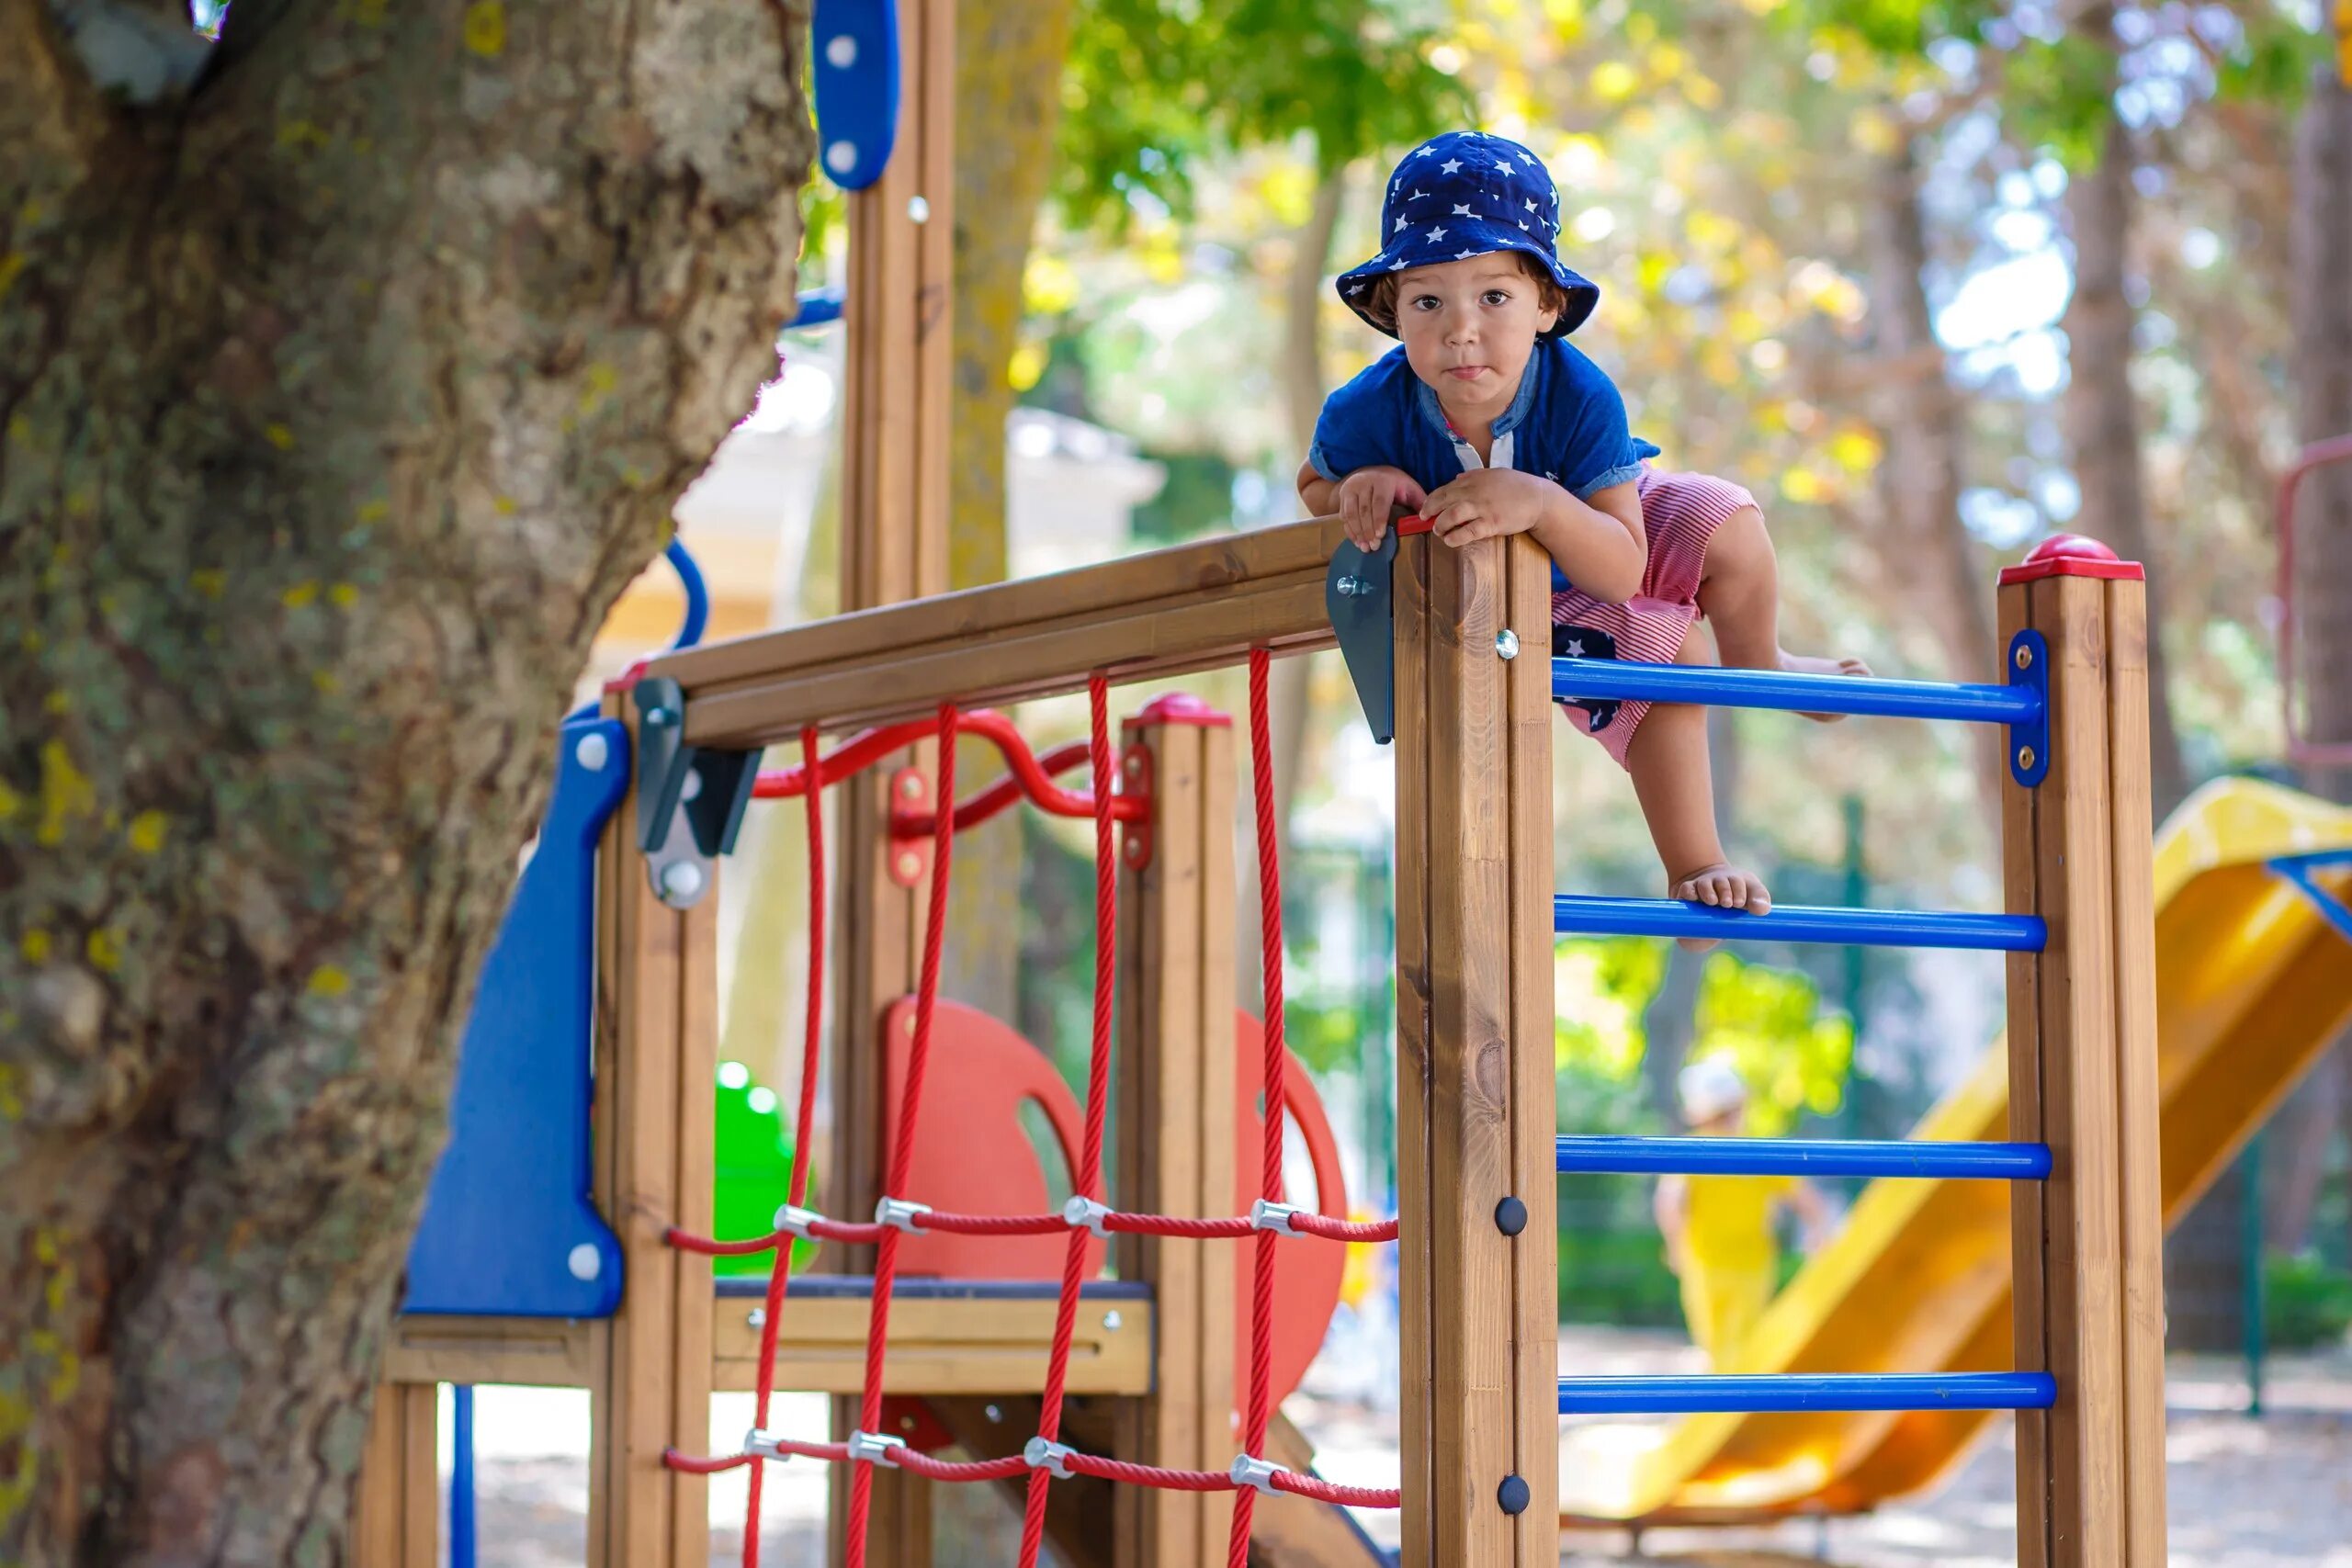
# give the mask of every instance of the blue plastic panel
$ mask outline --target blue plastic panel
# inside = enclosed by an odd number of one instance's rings
[[[1667,936],[1875,946],[2038,952],[2046,944],[2046,923],[2039,916],[1778,906],[1763,917],[1690,902],[1561,895],[1555,897],[1555,931],[1560,934]]]
[[[845,297],[842,292],[828,290],[803,291],[797,297],[797,310],[794,317],[785,324],[787,329],[809,329],[836,322],[840,320],[845,304]]]
[[[1905,1374],[1577,1377],[1558,1380],[1559,1414],[1640,1414],[2048,1409],[2054,1404],[2054,1380],[2043,1373],[1995,1372],[1937,1375]]]
[[[844,190],[864,190],[880,178],[891,156],[899,116],[901,78],[896,0],[816,0],[811,27],[820,164],[827,176]],[[1053,90],[1049,81],[1040,90]]]
[[[1973,1179],[2045,1179],[2052,1166],[2048,1145],[2030,1143],[1770,1139],[1757,1138],[1563,1135],[1555,1139],[1557,1170],[1562,1173],[1796,1176]]]
[[[2043,696],[2031,685],[1959,684],[1645,662],[1555,657],[1553,660],[1553,694],[1557,701],[1643,699],[1718,706],[1941,719],[2015,725],[2038,720],[2043,710]]]
[[[451,1111],[451,1138],[435,1173],[409,1262],[407,1313],[599,1318],[614,1312],[621,1292],[621,1248],[591,1201],[590,1077],[594,969],[594,855],[602,829],[626,793],[630,771],[626,727],[617,721],[590,716],[563,725],[558,777],[541,835],[484,969],[462,1044]]]

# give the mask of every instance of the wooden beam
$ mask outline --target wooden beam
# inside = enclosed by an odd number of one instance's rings
[[[607,831],[599,879],[599,904],[609,901],[607,961],[599,965],[597,1137],[599,1205],[621,1242],[627,1285],[619,1311],[590,1330],[591,1442],[590,1568],[673,1568],[707,1555],[707,1482],[671,1472],[662,1461],[665,1448],[700,1454],[708,1446],[708,1263],[668,1246],[667,1227],[699,1221],[707,1231],[710,1213],[718,887],[689,910],[672,910],[652,894],[636,842],[633,806]]]
[[[1403,1562],[1410,1568],[1549,1568],[1557,1556],[1555,1300],[1549,1161],[1535,1180],[1533,1147],[1552,1148],[1551,882],[1547,574],[1532,542],[1498,539],[1459,549],[1408,539],[1397,564],[1400,1287],[1403,1303]],[[1498,1226],[1506,1198],[1523,1203],[1529,1222],[1513,1236]],[[1521,640],[1516,660],[1500,657],[1496,634],[1509,627]]]
[[[2005,784],[2005,878],[2011,909],[2042,914],[2050,931],[2045,951],[2011,963],[2012,1136],[2048,1141],[2054,1155],[2050,1181],[2019,1185],[2013,1202],[2017,1365],[2052,1372],[2058,1386],[2054,1409],[2018,1418],[2019,1562],[2029,1568],[2156,1568],[2164,1560],[2161,1247],[2146,728],[2145,632],[2137,583],[2064,574],[2003,585],[2003,632],[2041,631],[2050,686],[2049,773],[2034,790]]]
[[[381,1374],[386,1382],[475,1384],[491,1383],[529,1386],[588,1388],[592,1383],[592,1325],[582,1320],[404,1315],[395,1320]]]
[[[1333,645],[1322,589],[1328,558],[1341,536],[1338,522],[1324,520],[1229,536],[1051,576],[950,593],[663,657],[650,670],[679,680],[687,692],[687,738],[695,744],[736,747],[775,743],[812,722],[834,728],[927,716],[944,700],[988,706],[1083,689],[1089,671],[1103,669],[1124,682],[1237,663],[1258,643],[1289,654]]]
[[[406,1383],[388,1380],[378,1387],[354,1502],[351,1558],[356,1568],[438,1568],[437,1386],[431,1383]]]
[[[879,181],[849,197],[849,247],[841,604],[852,613],[943,592],[948,584],[949,425],[953,325],[955,0],[899,0],[900,100],[895,151]],[[888,770],[849,784],[841,797],[842,953],[832,1062],[832,1124],[826,1204],[839,1214],[870,1213],[882,1171],[882,1012],[913,986],[917,898],[885,875]],[[876,1470],[866,1560],[873,1568],[928,1568],[932,1556],[928,1483],[899,1471]],[[849,1467],[835,1467],[830,1515],[832,1562],[843,1555]],[[857,1402],[842,1398],[832,1407],[836,1438],[854,1427]],[[814,715],[783,726],[773,739],[830,716]],[[870,1248],[844,1262],[834,1248],[835,1267],[870,1266]]]
[[[1123,863],[1120,880],[1117,1202],[1135,1212],[1215,1218],[1236,1213],[1236,1022],[1234,734],[1226,716],[1156,705],[1124,729],[1126,788],[1148,790],[1154,806],[1143,867]],[[1236,1242],[1121,1235],[1114,1253],[1120,1278],[1148,1282],[1160,1309],[1158,1384],[1118,1410],[1115,1454],[1125,1461],[1174,1469],[1225,1471],[1238,1447],[1234,1435]],[[1231,1526],[1232,1496],[1122,1486],[1115,1495],[1115,1535],[1109,1559],[1126,1568],[1188,1568],[1220,1558]]]
[[[957,1292],[953,1281],[914,1280],[894,1296],[884,1388],[892,1394],[1024,1394],[1043,1391],[1057,1303],[1054,1289]],[[871,1290],[864,1278],[818,1277],[793,1281],[783,1322],[775,1387],[849,1396],[862,1390]],[[1152,1387],[1155,1306],[1148,1292],[1120,1284],[1089,1289],[1082,1299],[1067,1380],[1070,1393],[1141,1394]],[[729,1391],[752,1390],[756,1365],[758,1298],[729,1295],[715,1300],[711,1314],[716,1386]]]

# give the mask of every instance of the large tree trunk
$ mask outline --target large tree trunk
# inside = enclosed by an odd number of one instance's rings
[[[2161,823],[2188,792],[2188,777],[2169,700],[2164,636],[2164,564],[2147,523],[2138,409],[2130,377],[2136,311],[2126,288],[2132,204],[2131,141],[2120,119],[2110,118],[2098,164],[2075,173],[2068,187],[2065,209],[2075,253],[2075,293],[2063,322],[2069,340],[2070,382],[2064,407],[2073,465],[2081,495],[2080,526],[2126,558],[2144,562],[2149,571],[2150,746],[2154,818]],[[2101,6],[2097,36],[2111,50],[2112,11]]]
[[[0,1],[0,1561],[21,1565],[338,1562],[385,1325],[443,1127],[458,1026],[546,786],[550,736],[607,604],[660,545],[669,507],[766,376],[793,288],[797,205],[812,141],[799,95],[804,16],[773,0],[510,7],[496,0],[317,5],[242,0],[208,62],[170,0],[111,7],[166,45],[133,51],[122,26],[66,33],[41,0]]]
[[[1887,439],[1880,473],[1889,581],[1905,585],[1942,650],[1948,677],[1961,681],[1994,680],[1998,659],[1987,573],[1960,513],[1964,430],[1961,404],[1944,372],[1929,375],[1895,377],[1882,393],[1881,424]],[[1872,308],[1880,358],[1900,362],[1938,350],[1924,277],[1928,257],[1915,151],[1908,143],[1880,168],[1871,231]],[[1971,728],[1980,806],[1985,827],[1997,840],[2003,773],[2003,734],[1990,726]]]
[[[1073,0],[960,0],[957,5],[954,365],[955,402],[950,422],[950,586],[962,588],[1001,581],[1010,571],[1004,432],[1015,394],[1007,376],[1023,317],[1023,279],[1036,218],[1051,181],[1061,97],[1057,86],[1068,43]],[[1018,893],[1023,841],[1021,821],[1008,815],[970,832],[957,845],[958,873],[951,891],[945,992],[1001,1020],[1016,1016],[1022,919]],[[992,758],[970,780],[976,788],[995,770]]]

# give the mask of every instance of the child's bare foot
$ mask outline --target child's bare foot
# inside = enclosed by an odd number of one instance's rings
[[[1779,653],[1779,667],[1785,672],[1842,676],[1864,676],[1872,673],[1866,662],[1859,659],[1792,655],[1783,650]],[[1802,716],[1821,723],[1838,722],[1847,716],[1840,714],[1804,713]]]
[[[1741,909],[1758,916],[1768,913],[1771,906],[1770,894],[1759,879],[1750,874],[1719,863],[1670,880],[1669,897],[1719,908]],[[1703,952],[1718,944],[1713,938],[1678,938],[1680,946],[1693,952]]]

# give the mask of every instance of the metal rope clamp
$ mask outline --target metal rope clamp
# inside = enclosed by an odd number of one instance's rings
[[[1102,1238],[1109,1239],[1106,1222],[1113,1211],[1103,1202],[1075,1194],[1065,1204],[1062,1216],[1066,1224],[1074,1230],[1082,1228]]]
[[[1057,1479],[1075,1479],[1076,1473],[1069,1465],[1075,1450],[1068,1446],[1047,1439],[1041,1435],[1031,1438],[1024,1446],[1022,1456],[1025,1464],[1032,1470],[1043,1470]]]
[[[847,1456],[850,1461],[866,1462],[885,1468],[899,1469],[899,1464],[889,1457],[890,1451],[902,1446],[898,1439],[887,1436],[854,1429],[848,1436],[846,1442]]]
[[[1250,1217],[1253,1228],[1287,1235],[1296,1235],[1306,1234],[1297,1230],[1294,1222],[1304,1211],[1296,1206],[1261,1198],[1252,1201]]]
[[[911,1234],[922,1234],[922,1228],[917,1222],[920,1216],[933,1212],[932,1206],[910,1200],[884,1197],[877,1201],[874,1220],[876,1224]]]
[[[1289,1473],[1288,1468],[1272,1461],[1243,1453],[1236,1458],[1230,1471],[1230,1477],[1238,1488],[1246,1488],[1271,1495],[1277,1491],[1273,1479],[1277,1474]]]

